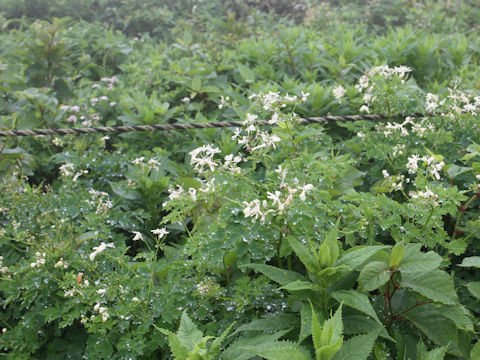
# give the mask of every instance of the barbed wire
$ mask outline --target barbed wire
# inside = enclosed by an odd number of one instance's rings
[[[212,128],[245,127],[245,123],[236,121],[224,121],[222,122],[198,123],[191,123],[183,124],[179,123],[169,124],[139,125],[102,127],[70,128],[47,129],[25,130],[12,130],[0,131],[0,137],[42,136],[43,135],[74,135],[100,133],[120,133],[140,131],[163,131]],[[408,116],[415,118],[436,115],[434,114],[428,114],[415,113],[407,115],[398,114],[389,116],[378,114],[353,115],[337,116],[311,117],[298,119],[299,124],[321,123],[366,120],[380,120],[404,118]],[[272,126],[273,124],[267,120],[258,120],[255,125],[264,126]]]

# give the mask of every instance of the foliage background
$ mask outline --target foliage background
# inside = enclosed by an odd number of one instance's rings
[[[480,10],[474,1],[208,1],[193,0],[171,1],[96,0],[92,1],[0,0],[0,127],[6,129],[241,120],[253,113],[264,119],[280,113],[281,126],[270,131],[283,142],[260,154],[250,153],[232,139],[233,130],[215,129],[165,133],[131,133],[107,136],[8,138],[1,139],[0,247],[1,355],[13,359],[150,359],[154,358],[243,359],[277,358],[281,353],[294,359],[362,359],[475,359],[479,351],[477,338],[480,289],[477,281],[478,268],[480,147],[478,117],[480,43],[478,35]],[[383,65],[412,68],[406,79],[374,77],[376,100],[368,103],[370,111],[386,114],[428,111],[427,93],[439,95],[438,110],[448,115],[421,120],[422,131],[393,118],[390,125],[365,122],[298,127],[294,117],[357,114],[366,100],[355,86],[368,69]],[[289,170],[288,187],[313,184],[314,190],[303,201],[297,196],[284,212],[267,217],[265,224],[244,216],[245,203],[285,190],[275,170],[280,166]],[[222,169],[206,174],[195,173],[190,151],[212,142],[222,153],[245,157],[239,174]],[[276,103],[275,112],[265,110],[261,98],[249,96],[271,92],[299,97],[294,102]],[[199,196],[168,199],[177,185],[195,190]],[[415,154],[433,159],[418,162],[419,170],[412,175],[406,165]],[[429,189],[438,197],[434,200],[411,197]],[[112,244],[92,260],[90,254],[102,244]],[[439,179],[432,174],[431,167],[443,161]],[[459,114],[454,107],[477,106],[467,114]],[[200,193],[214,177],[216,191]],[[168,234],[161,238],[150,231],[164,226]],[[347,91],[343,97],[335,96],[339,84]],[[393,188],[401,180],[402,192]],[[144,240],[133,240],[138,231]]]

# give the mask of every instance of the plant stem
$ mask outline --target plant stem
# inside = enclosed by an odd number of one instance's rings
[[[451,240],[454,240],[456,236],[459,231],[458,229],[460,225],[462,219],[467,209],[471,204],[477,197],[480,197],[480,193],[475,193],[465,204],[465,205],[459,207],[460,211],[456,221]]]

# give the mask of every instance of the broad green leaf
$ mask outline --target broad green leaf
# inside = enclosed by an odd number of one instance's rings
[[[258,319],[251,322],[247,324],[243,325],[236,329],[235,333],[247,331],[275,331],[287,329],[291,328],[295,326],[297,322],[297,317],[295,314],[285,313],[281,313],[275,316],[263,319]]]
[[[404,241],[399,241],[401,242],[396,243],[392,250],[390,260],[390,267],[394,267],[398,266],[403,257],[405,253],[405,245]]]
[[[422,353],[419,357],[418,355],[418,360],[443,360],[447,351],[447,347],[445,346],[443,347],[437,348],[432,350],[428,352]]]
[[[280,289],[284,289],[290,291],[310,290],[315,288],[313,287],[317,286],[313,283],[309,281],[304,281],[299,280],[292,282],[280,287]]]
[[[259,345],[272,344],[290,331],[288,330],[283,330],[272,334],[264,334],[258,335],[251,337],[242,337],[238,340],[229,345],[227,349],[222,353],[222,359],[227,360],[247,360],[257,356],[252,352],[244,350],[249,347],[254,347]]]
[[[291,282],[298,280],[307,281],[307,279],[302,275],[296,272],[288,270],[282,269],[272,266],[264,264],[247,264],[240,266],[240,268],[247,267],[252,269],[263,274],[281,285],[285,285]]]
[[[448,274],[440,270],[437,270],[426,273],[412,273],[402,274],[402,280],[399,285],[404,288],[408,288],[420,294],[430,300],[448,305],[453,305],[458,303],[458,297],[455,290],[453,282]]]
[[[302,306],[301,313],[301,326],[298,341],[299,345],[305,338],[312,334],[312,308],[310,304],[305,304]]]
[[[458,356],[462,356],[458,343],[458,333],[454,322],[449,319],[442,316],[441,309],[436,307],[432,304],[427,304],[416,307],[402,315],[402,316],[407,319],[425,335],[436,344],[442,346],[446,346],[450,344],[450,352]]]
[[[468,331],[472,332],[474,331],[474,327],[473,323],[471,319],[472,315],[470,313],[465,307],[461,306],[444,306],[441,311],[442,315],[450,319],[455,323],[457,328],[464,331]]]
[[[331,293],[330,296],[339,302],[345,305],[355,309],[371,317],[380,323],[377,315],[370,302],[370,300],[367,295],[363,294],[356,290],[339,290]]]
[[[478,299],[480,300],[480,282],[470,282],[466,284],[466,285],[470,293]]]
[[[470,353],[470,359],[474,360],[476,359],[480,359],[480,341],[477,341],[477,342],[473,347]]]
[[[159,331],[166,335],[168,337],[169,345],[171,352],[175,359],[185,359],[188,357],[189,349],[186,348],[182,343],[176,334],[168,330],[163,329],[159,329]]]
[[[421,244],[408,244],[405,249],[405,253],[398,267],[399,271],[403,274],[409,273],[413,273],[428,272],[438,268],[441,262],[442,262],[442,258],[436,253],[432,251],[425,253],[421,252]]]
[[[288,341],[276,341],[276,342],[264,344],[259,345],[250,347],[245,347],[244,349],[264,358],[267,360],[310,360],[312,359],[310,354],[307,350],[300,346],[295,343]]]
[[[377,289],[385,284],[389,281],[390,277],[389,265],[383,262],[375,261],[368,264],[364,267],[360,273],[358,281],[361,288],[365,289],[367,291],[372,291]]]
[[[192,80],[192,82],[191,87],[193,91],[198,92],[202,89],[201,88],[202,83],[200,79],[201,78],[195,77]]]
[[[200,343],[203,337],[203,333],[199,330],[193,322],[188,316],[186,310],[182,314],[182,315],[179,327],[177,334],[180,343],[190,351],[193,349],[194,345]]]
[[[357,269],[361,265],[372,257],[378,252],[390,247],[388,246],[374,245],[376,246],[360,246],[352,248],[347,251],[336,261],[335,265],[337,266],[341,265],[345,265],[352,269]]]
[[[312,249],[309,245],[308,247],[293,236],[288,236],[287,239],[289,244],[295,253],[308,271],[315,273],[320,270],[317,261],[312,253]]]
[[[255,74],[251,69],[246,66],[242,64],[238,64],[238,70],[243,80],[247,83],[251,83],[255,81]]]
[[[374,343],[377,338],[383,327],[379,327],[379,328],[369,333],[363,335],[359,335],[352,338],[344,342],[341,348],[335,355],[332,360],[362,360],[367,359],[372,350]]]
[[[480,256],[474,256],[470,257],[464,258],[462,262],[459,266],[464,267],[469,267],[480,268]]]

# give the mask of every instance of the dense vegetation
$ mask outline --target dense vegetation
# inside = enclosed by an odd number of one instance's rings
[[[474,1],[391,0],[387,1],[269,1],[0,0],[0,126],[1,130],[224,121],[243,121],[245,128],[85,135],[1,138],[0,149],[0,355],[9,359],[285,359],[292,360],[315,359],[479,359],[480,272],[480,75],[480,10]],[[298,117],[356,114],[377,113],[391,117],[385,121],[361,121],[299,126]],[[424,117],[395,118],[395,114],[430,114]],[[269,120],[272,126],[259,127],[257,120]]]

